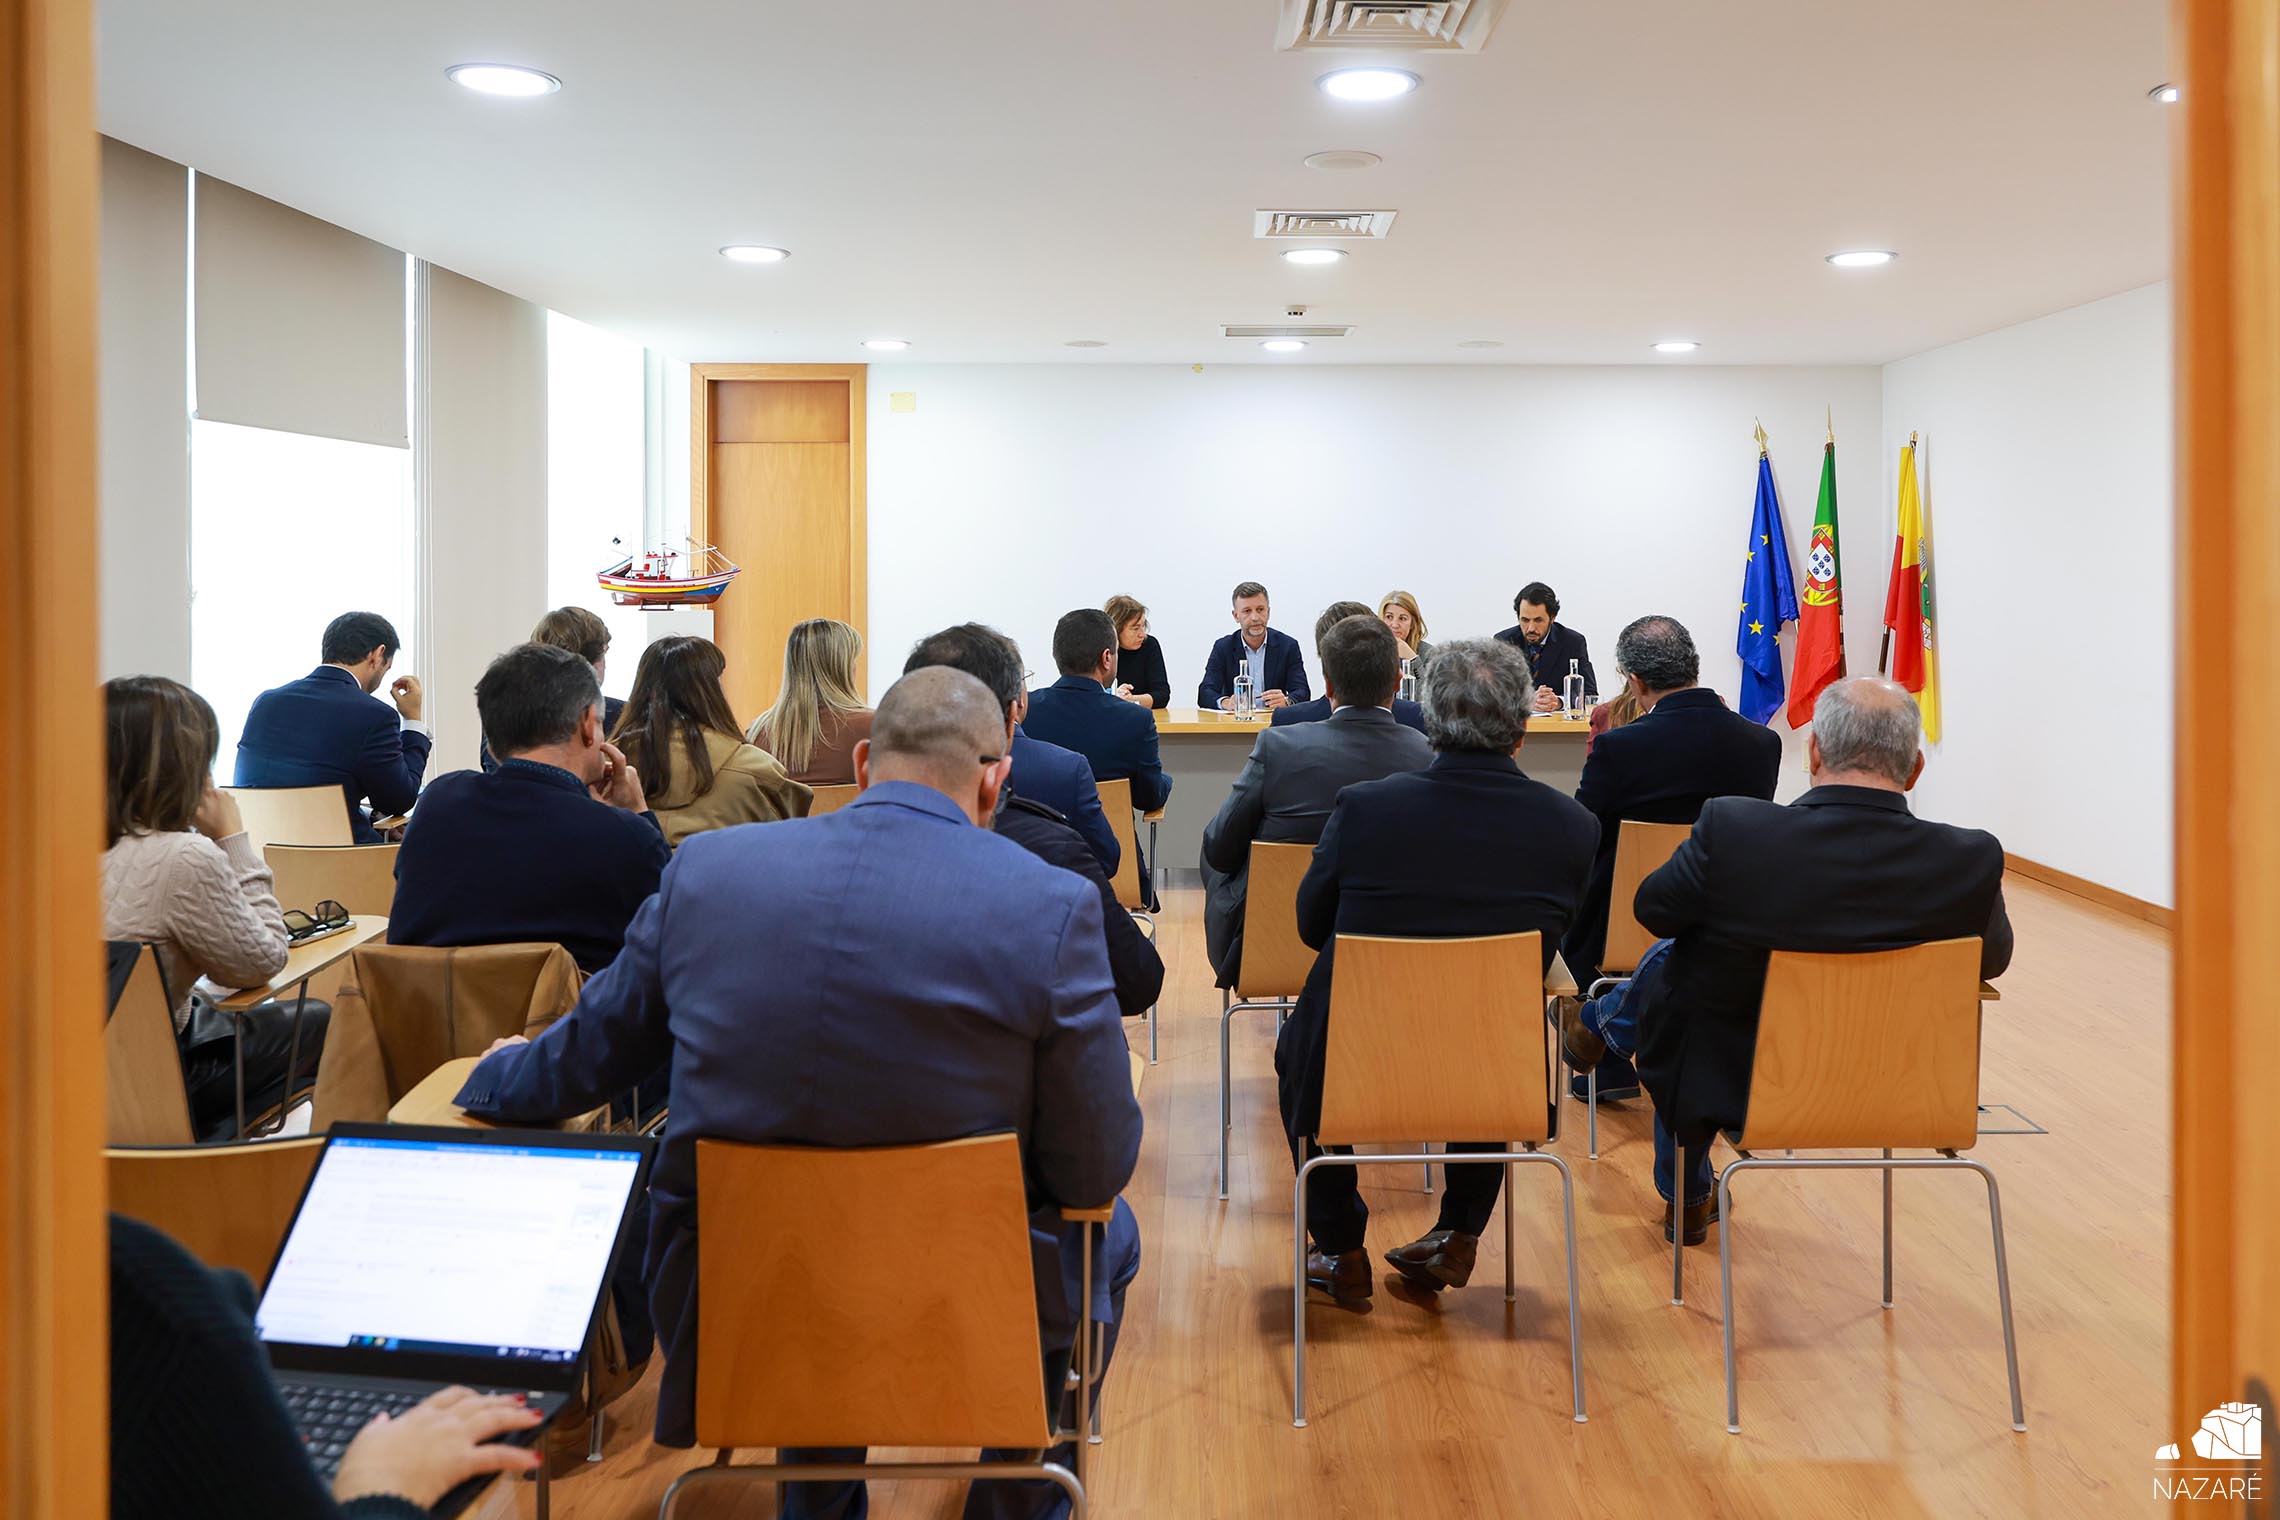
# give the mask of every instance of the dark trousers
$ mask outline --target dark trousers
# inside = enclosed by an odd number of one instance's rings
[[[1095,1236],[1095,1323],[1105,1334],[1102,1362],[1092,1375],[1091,1399],[1098,1401],[1118,1338],[1125,1292],[1140,1264],[1140,1242],[1135,1218],[1120,1199],[1111,1223]],[[1067,1495],[1049,1480],[990,1480],[970,1484],[963,1520],[1058,1520],[1069,1513]],[[1061,1324],[1042,1323],[1044,1384],[1049,1400],[1059,1411],[1056,1428],[1073,1432],[1076,1400],[1065,1390],[1075,1329],[1074,1304],[1078,1264],[1072,1249],[1065,1264],[1069,1318]],[[779,1520],[866,1520],[869,1496],[864,1483],[784,1483]],[[866,1447],[817,1449],[785,1449],[777,1454],[784,1463],[815,1462],[854,1463],[866,1460]],[[1074,1469],[1074,1440],[1054,1448],[1045,1459]],[[983,1461],[1023,1461],[1032,1457],[1028,1452],[983,1449]],[[1106,1282],[1107,1313],[1102,1315],[1098,1283]],[[1074,1432],[1077,1441],[1087,1433]]]
[[[1606,994],[1582,1004],[1579,1021],[1603,1039],[1611,1055],[1629,1061],[1637,1052],[1638,1038],[1635,991],[1660,979],[1672,940],[1658,940],[1642,957],[1632,977]],[[1652,1174],[1658,1192],[1667,1203],[1674,1197],[1678,1158],[1675,1140],[1658,1111],[1653,1122],[1654,1161]],[[1686,1156],[1686,1202],[1697,1203],[1709,1197],[1715,1188],[1707,1146]],[[1602,1065],[1602,1086],[1607,1086],[1606,1067]]]
[[[1360,1196],[1358,1167],[1329,1166],[1316,1169],[1307,1180],[1306,1217],[1309,1234],[1318,1250],[1335,1255],[1363,1248],[1369,1209]],[[1436,1230],[1481,1236],[1493,1217],[1502,1183],[1504,1164],[1447,1165]],[[1318,1154],[1351,1154],[1349,1146],[1318,1147],[1308,1136],[1290,1135],[1295,1167]],[[1489,1142],[1451,1143],[1445,1147],[1450,1154],[1503,1151],[1505,1144]]]
[[[202,1140],[230,1138],[236,1129],[236,1032],[231,1029],[231,1016],[206,1007],[197,1010],[182,1037],[182,1059],[194,1133]],[[286,1059],[293,1043],[294,1001],[266,1002],[236,1017],[243,1026],[246,1111],[249,1121],[286,1099]],[[309,998],[303,1011],[293,1081],[294,1093],[306,1091],[313,1083],[331,1012],[329,1003]]]

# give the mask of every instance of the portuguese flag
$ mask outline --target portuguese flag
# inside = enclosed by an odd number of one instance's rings
[[[1941,733],[1937,677],[1937,663],[1930,537],[1919,491],[1914,436],[1900,451],[1896,540],[1884,615],[1891,655],[1890,677],[1916,696],[1927,741],[1937,742]]]
[[[1792,677],[1796,687],[1788,705],[1788,721],[1793,729],[1805,726],[1813,716],[1819,692],[1845,675],[1837,522],[1837,501],[1833,436],[1825,446],[1817,506],[1806,559],[1806,577]]]

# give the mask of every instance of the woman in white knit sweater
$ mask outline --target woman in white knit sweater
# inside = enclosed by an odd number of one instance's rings
[[[192,689],[162,677],[128,677],[106,683],[109,848],[104,858],[105,938],[155,944],[171,999],[195,1127],[202,1138],[228,1133],[235,1124],[235,1035],[230,1021],[190,991],[200,975],[228,988],[262,984],[284,967],[288,936],[268,867],[245,833],[235,801],[211,781],[220,738],[212,708]],[[271,1002],[243,1015],[248,1112],[255,1112],[282,1097],[293,1016],[292,1005]],[[297,1075],[305,1082],[313,1074],[330,1008],[312,1001],[303,1015]]]

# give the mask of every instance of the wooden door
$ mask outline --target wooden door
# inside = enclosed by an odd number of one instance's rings
[[[0,0],[0,557],[12,572],[0,608],[0,692],[7,693],[14,780],[0,791],[0,1514],[15,1520],[54,1520],[107,1513],[107,1455],[104,1014],[98,863],[104,840],[101,724],[97,678],[95,391],[98,143],[93,116],[92,14],[88,0]]]
[[[720,364],[692,366],[692,537],[715,545],[744,571],[714,609],[714,636],[727,658],[726,690],[740,720],[748,722],[776,699],[785,640],[793,625],[810,617],[831,617],[864,629],[867,595],[864,498],[865,366]]]
[[[2172,1431],[2163,1440],[2187,1440],[2213,1406],[2235,1400],[2265,1405],[2259,1513],[2272,1513],[2273,1391],[2280,1388],[2280,1128],[2273,1124],[2280,1069],[2280,796],[2273,783],[2280,719],[2268,695],[2280,687],[2280,644],[2272,639],[2271,612],[2280,602],[2280,0],[2173,0],[2179,103],[2175,185],[2176,434],[2179,594],[2177,691],[2177,933],[2174,958],[2174,1226]]]

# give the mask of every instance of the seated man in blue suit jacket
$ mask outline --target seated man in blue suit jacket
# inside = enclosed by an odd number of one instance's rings
[[[655,1436],[665,1446],[693,1445],[697,1343],[697,1138],[842,1147],[906,1145],[1009,1130],[1019,1136],[1032,1201],[1031,1232],[1046,1387],[1061,1389],[1077,1316],[1077,1238],[1057,1210],[1109,1204],[1132,1175],[1142,1130],[1093,887],[987,829],[1010,768],[1001,704],[978,680],[957,670],[930,667],[901,678],[879,703],[870,739],[855,748],[859,798],[825,817],[702,833],[685,841],[629,931],[623,954],[586,987],[576,1008],[532,1043],[507,1042],[476,1069],[458,1097],[471,1113],[515,1122],[551,1121],[598,1106],[663,1058],[673,1060],[673,1112],[653,1178],[648,1266],[665,1354]],[[1093,1304],[1112,1353],[1124,1290],[1138,1266],[1138,1230],[1120,1201],[1099,1252]],[[966,1514],[1043,1517],[1066,1512],[1052,1484],[975,1484]],[[790,1485],[784,1513],[816,1517],[851,1513],[862,1501],[854,1485]],[[926,1241],[912,1240],[910,1271],[924,1275]]]
[[[351,612],[334,619],[325,630],[321,648],[322,664],[307,677],[261,693],[250,709],[237,751],[233,784],[247,789],[340,785],[356,843],[381,842],[360,804],[368,799],[375,815],[406,813],[416,801],[432,742],[421,716],[423,695],[417,677],[399,676],[390,686],[395,712],[372,697],[391,666],[401,643],[392,625],[377,613]]]
[[[1174,780],[1163,770],[1154,715],[1113,695],[1117,643],[1113,625],[1105,613],[1088,607],[1065,614],[1056,626],[1053,647],[1060,678],[1052,686],[1030,692],[1023,728],[1029,736],[1082,755],[1097,783],[1128,778],[1133,806],[1144,813],[1162,807],[1170,796]],[[1138,861],[1144,897],[1154,906],[1148,861]],[[1023,759],[1018,748],[1015,753],[1017,770]]]
[[[1270,727],[1327,721],[1334,711],[1333,698],[1327,694],[1322,698],[1292,703],[1273,709],[1270,719]],[[1351,600],[1332,603],[1318,618],[1314,628],[1314,640],[1318,661],[1324,660],[1324,640],[1330,629],[1343,620],[1354,615],[1375,615],[1368,606]],[[1423,734],[1425,726],[1422,708],[1417,702],[1397,695],[1390,702],[1395,722]],[[1328,685],[1327,665],[1325,661],[1325,678]]]
[[[1307,701],[1311,695],[1300,649],[1295,639],[1268,626],[1270,607],[1267,591],[1259,582],[1245,581],[1233,588],[1232,613],[1239,629],[1213,644],[1198,691],[1198,706],[1206,710],[1231,708],[1235,702],[1236,677],[1247,673],[1252,679],[1255,705],[1270,709]]]

